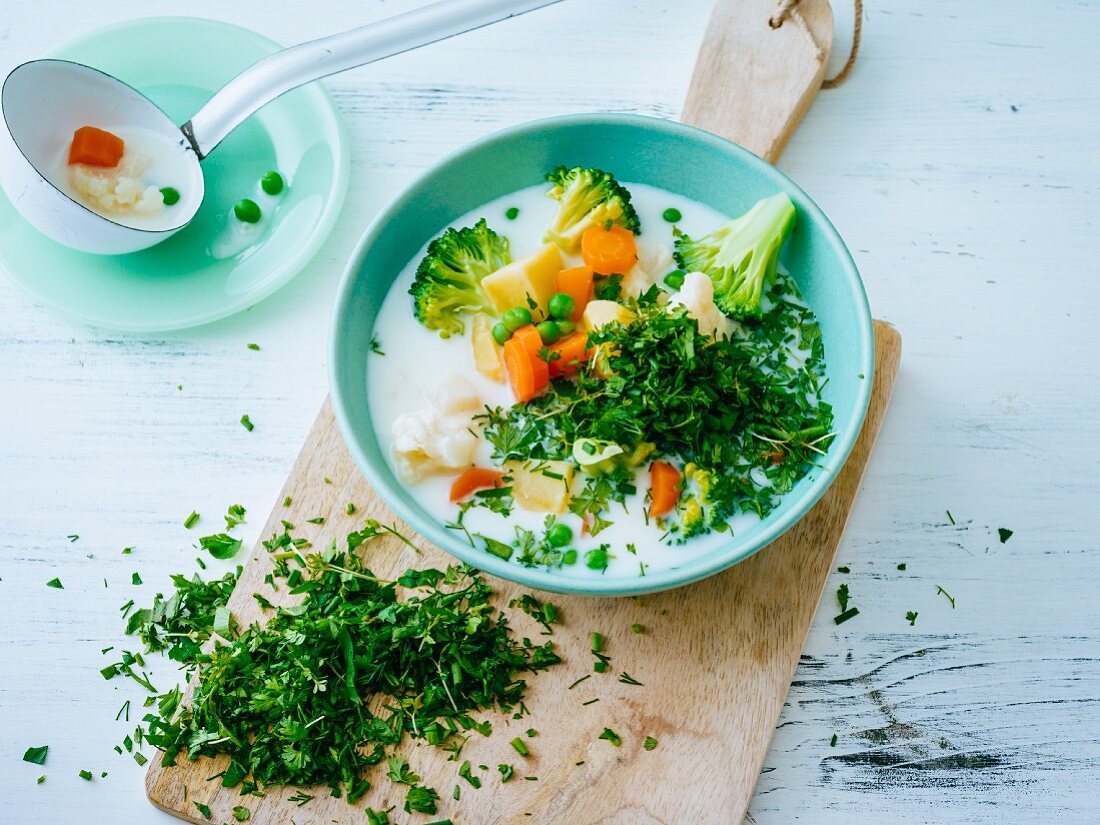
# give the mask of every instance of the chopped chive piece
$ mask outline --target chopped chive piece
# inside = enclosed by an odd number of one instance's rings
[[[905,617],[911,626],[914,626],[916,620],[918,616],[918,613],[914,611],[908,611]]]
[[[254,425],[250,419],[248,414],[243,414],[240,419],[240,423],[246,430],[250,432],[254,430]]]
[[[643,748],[647,751],[651,751],[655,749],[658,744],[658,740],[651,736],[647,736],[643,743]]]
[[[70,543],[75,543],[80,537],[79,535],[75,534],[71,534],[66,536]]]
[[[519,737],[515,737],[510,743],[515,750],[522,756],[529,756],[529,751],[525,742]]]
[[[598,739],[609,741],[613,745],[617,747],[620,746],[622,741],[620,736],[616,732],[606,726],[602,732],[598,737]]]
[[[608,667],[606,661],[598,660],[593,665],[594,672],[599,673],[603,673],[607,671]]]
[[[23,756],[23,761],[38,765],[44,765],[48,756],[49,745],[43,746],[29,747]]]
[[[834,733],[831,738],[830,745],[831,747],[835,747],[837,743],[838,739],[838,735]]]
[[[139,585],[144,584],[138,572],[134,572],[132,575],[132,585]]]
[[[582,703],[582,706],[585,706],[596,703],[600,701],[599,698],[594,698],[592,699]]]
[[[625,671],[620,674],[618,681],[625,684],[635,686],[643,686],[643,683],[637,680]]]
[[[249,350],[255,351],[259,351],[261,348],[259,344],[255,343],[247,343],[246,345]]]
[[[46,586],[57,589],[64,589],[60,579],[55,577],[46,583]]]
[[[530,728],[526,730],[526,734],[529,738],[533,738],[538,735],[538,731],[534,728]]]
[[[42,775],[37,778],[36,783],[37,784],[43,784],[46,780],[46,775]]]
[[[601,634],[597,632],[592,632],[590,637],[591,651],[594,653],[600,653],[603,649],[603,638]]]
[[[851,607],[835,617],[834,618],[834,624],[839,625],[849,620],[859,614],[859,609],[855,607]]]
[[[385,356],[385,352],[382,348],[380,341],[377,335],[373,335],[370,341],[371,352],[381,356]]]
[[[313,524],[317,525],[321,525],[325,523],[325,518],[320,516],[308,519],[307,518],[307,522]]]
[[[837,572],[844,574],[850,573],[850,568],[847,566],[841,566],[837,568]]]
[[[896,568],[900,571],[905,571],[907,568],[907,564],[905,563],[899,563]]]
[[[586,680],[591,678],[591,674],[586,674],[569,685],[567,689],[571,690],[579,684]]]
[[[941,594],[945,596],[949,601],[953,610],[956,606],[956,600],[941,586],[937,585],[937,595]]]
[[[85,769],[79,770],[78,776],[82,779],[86,781],[92,781],[93,777],[92,772]]]
[[[946,514],[951,524],[955,526],[956,522],[950,510],[945,510]]]
[[[348,502],[345,507],[346,514],[350,515],[354,514],[356,510],[356,506],[354,503]]]
[[[999,539],[1002,544],[1006,543],[1013,534],[1014,531],[1003,527],[999,527],[998,530]]]
[[[289,507],[292,503],[292,499],[290,496],[286,496],[283,500],[282,507]]]

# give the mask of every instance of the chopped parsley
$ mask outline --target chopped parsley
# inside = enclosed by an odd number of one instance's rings
[[[1009,529],[1000,526],[997,530],[1000,542],[1002,544],[1006,543],[1013,534],[1013,531]]]
[[[385,352],[382,348],[380,341],[377,335],[372,335],[370,342],[370,347],[372,352],[380,356],[385,356]]]
[[[178,593],[131,617],[131,631],[140,633],[151,649],[166,649],[196,677],[192,703],[184,705],[180,688],[151,697],[145,740],[164,752],[164,765],[182,757],[223,755],[229,759],[221,783],[248,793],[271,786],[326,784],[353,802],[370,787],[362,772],[388,758],[390,780],[409,786],[404,805],[411,812],[435,814],[439,792],[423,785],[396,751],[409,736],[457,755],[470,732],[489,735],[492,725],[471,715],[483,709],[526,710],[521,702],[528,685],[521,675],[540,671],[560,662],[551,642],[540,645],[514,637],[505,615],[490,602],[492,591],[473,567],[409,570],[392,582],[378,579],[364,564],[356,548],[395,530],[370,520],[363,530],[348,535],[346,551],[333,544],[320,553],[306,553],[301,541],[283,532],[262,543],[275,560],[269,584],[299,597],[293,606],[276,608],[266,624],[235,628],[223,600],[233,588],[230,580],[212,588],[180,578],[192,600]],[[480,782],[465,762],[459,773],[473,786]],[[388,822],[388,811],[368,813],[368,821]],[[212,647],[201,643],[217,633]]]
[[[243,414],[240,419],[240,423],[246,430],[250,432],[254,430],[254,425],[250,418],[248,414]]]
[[[221,560],[229,559],[235,556],[242,546],[242,540],[230,536],[226,533],[222,533],[199,538],[200,547],[206,550],[215,558]]]
[[[63,585],[60,580],[60,579],[55,577],[54,579],[49,580],[46,584],[47,587],[58,589],[64,589]]]
[[[193,802],[194,806],[203,817],[208,820],[211,819],[211,811],[208,805],[198,802]]]
[[[251,815],[249,809],[243,806],[237,805],[232,810],[233,819],[239,822],[244,822],[249,820]]]
[[[256,343],[249,343],[246,345],[249,350],[258,351],[261,349],[260,345]]]
[[[231,530],[245,521],[246,510],[241,504],[233,504],[228,509],[224,517],[226,524],[226,529]]]
[[[144,584],[138,572],[134,572],[132,575],[132,584],[136,586]]]
[[[510,764],[498,764],[497,768],[501,775],[501,783],[506,782],[514,776],[514,767]]]
[[[93,774],[90,770],[83,769],[78,772],[78,776],[82,779],[86,781],[93,781]]]
[[[651,736],[647,736],[643,743],[643,748],[647,751],[651,751],[655,749],[658,745],[658,740]]]
[[[918,617],[918,613],[914,611],[907,611],[905,618],[909,622],[910,626],[914,626],[917,618]]]

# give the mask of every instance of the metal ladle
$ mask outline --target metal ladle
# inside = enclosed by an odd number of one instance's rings
[[[113,76],[79,63],[54,59],[35,60],[18,66],[5,78],[0,98],[4,127],[0,132],[0,184],[18,211],[42,233],[74,249],[97,254],[121,254],[144,249],[165,240],[191,222],[203,200],[204,186],[200,162],[233,130],[256,111],[288,91],[309,82],[457,35],[551,4],[559,0],[446,0],[342,33],[287,48],[253,64],[219,90],[188,122],[179,127],[145,95]],[[149,130],[167,138],[180,154],[187,171],[179,203],[171,207],[173,220],[166,228],[136,228],[100,214],[71,197],[49,180],[46,173],[57,161],[77,127],[99,123],[123,124]]]

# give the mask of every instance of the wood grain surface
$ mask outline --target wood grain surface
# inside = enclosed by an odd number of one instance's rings
[[[492,714],[493,737],[472,737],[461,756],[490,770],[474,772],[485,784],[479,791],[468,786],[443,751],[416,743],[402,750],[414,771],[442,795],[439,818],[481,825],[524,822],[617,823],[624,825],[725,825],[743,820],[809,627],[893,390],[901,349],[900,335],[888,325],[876,323],[876,380],[866,422],[849,460],[823,499],[789,532],[747,561],[695,585],[640,598],[608,599],[550,596],[564,616],[553,637],[565,664],[528,679],[530,716],[518,721]],[[281,532],[284,518],[299,527],[295,532],[320,547],[343,539],[367,518],[398,526],[405,535],[415,536],[364,481],[345,446],[329,403],[325,403],[280,495],[292,498],[290,507],[275,506],[262,530],[265,537]],[[381,809],[403,804],[403,790],[384,778],[382,766],[367,774],[375,786],[354,806],[330,796],[325,788],[309,790],[316,798],[302,807],[288,800],[297,789],[273,788],[262,798],[246,797],[206,779],[226,768],[225,759],[179,760],[174,768],[151,762],[145,784],[152,803],[195,824],[206,822],[193,803],[208,804],[216,821],[230,820],[233,806],[245,804],[256,822],[275,825],[356,821],[365,806]],[[276,605],[291,604],[286,587],[276,592],[263,582],[272,569],[271,556],[258,544],[249,558],[228,606],[239,624],[262,623],[266,617],[252,595],[258,592]],[[452,559],[417,536],[418,554],[394,537],[369,544],[366,559],[376,576],[392,580],[411,567],[445,567]],[[603,633],[612,667],[570,690],[569,684],[591,672],[590,632]],[[498,607],[529,590],[492,578]],[[540,733],[529,741],[530,758],[519,757],[508,742],[532,726]],[[537,776],[539,781],[501,783],[496,764],[515,764],[518,777]],[[518,631],[536,638],[540,629],[527,616],[510,611]],[[606,726],[623,736],[621,748],[597,737]],[[616,680],[625,670],[643,685],[634,687]],[[641,745],[650,734],[660,741],[655,751],[645,751]],[[325,514],[324,525],[309,525],[306,519]],[[343,512],[347,501],[358,504],[355,516]],[[457,803],[449,795],[456,784],[463,793]],[[637,622],[648,630],[639,636],[629,629]]]
[[[1100,185],[1100,68],[1096,48],[1100,2],[878,0],[867,4],[860,62],[844,87],[820,93],[777,164],[819,203],[844,237],[860,269],[875,313],[905,332],[905,356],[895,394],[838,556],[817,614],[749,806],[758,825],[1095,823],[1100,815],[1100,539],[1095,514],[1100,495],[1100,361],[1096,357],[1096,199]],[[203,328],[146,337],[96,329],[59,315],[0,277],[0,716],[5,744],[0,749],[1,823],[171,825],[145,798],[142,769],[110,748],[135,726],[116,716],[124,699],[140,705],[141,689],[99,676],[114,649],[135,645],[122,634],[118,607],[131,597],[143,606],[170,586],[169,573],[196,571],[197,536],[220,531],[227,504],[247,506],[246,547],[256,540],[325,397],[328,322],[341,270],[366,224],[400,187],[440,157],[497,128],[557,113],[609,110],[676,118],[682,107],[712,5],[698,0],[570,0],[542,11],[327,81],[351,133],[353,188],[331,239],[305,272],[251,311]],[[288,44],[423,5],[427,0],[363,0],[353,3],[190,0],[185,11],[166,0],[76,4],[65,0],[6,0],[0,13],[0,71],[98,26],[151,14],[195,14],[243,25]],[[837,35],[828,76],[843,62],[851,29],[851,0],[833,0]],[[861,615],[837,627],[835,589],[848,583]],[[172,663],[150,660],[155,684],[164,691],[181,678]],[[20,761],[27,746],[51,745],[45,767]],[[203,516],[191,532],[180,524],[193,508]],[[211,573],[233,567],[203,554]],[[244,412],[257,424],[249,433],[237,423]],[[1000,525],[1015,531],[1005,545],[996,536]],[[58,576],[64,591],[43,586]]]

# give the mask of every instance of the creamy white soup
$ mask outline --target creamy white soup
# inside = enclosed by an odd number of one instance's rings
[[[507,239],[507,255],[494,260],[475,297],[483,309],[454,311],[463,329],[428,329],[410,293],[430,246],[423,248],[395,278],[376,320],[368,376],[371,418],[394,471],[428,513],[476,548],[520,564],[548,567],[567,577],[641,575],[678,566],[707,553],[757,524],[787,487],[808,470],[828,439],[828,409],[818,403],[823,359],[812,314],[801,301],[791,280],[771,266],[757,301],[760,319],[721,311],[714,295],[734,296],[725,261],[715,260],[709,272],[685,272],[673,257],[679,237],[681,257],[696,262],[711,254],[713,245],[688,245],[729,222],[729,216],[670,191],[623,181],[632,214],[588,227],[582,237],[562,237],[559,201],[548,196],[549,184],[534,185],[483,205],[453,223],[454,230],[474,226],[483,218],[490,230]],[[715,400],[738,399],[739,381],[776,394],[782,427],[773,432],[767,412],[743,413],[751,434],[739,433],[696,396],[699,385],[714,384]],[[593,286],[584,308],[562,299],[555,286],[569,282],[559,271],[592,270]],[[519,341],[549,366],[549,383],[524,384],[530,365],[519,356]],[[688,341],[683,370],[670,355],[648,370],[644,352],[667,353],[666,338],[674,347]],[[788,223],[769,240],[776,253],[795,217],[788,201],[776,211]],[[716,456],[713,445],[732,440],[727,429],[748,446]],[[525,318],[506,298],[521,294],[532,323],[509,331]],[[666,392],[669,409],[685,421],[660,419],[662,399],[646,395]],[[504,454],[517,433],[530,433],[535,443]],[[770,385],[790,386],[795,375],[801,389],[794,401]],[[639,432],[630,420],[606,423],[619,414],[637,416]],[[542,318],[561,327],[543,338]],[[744,378],[728,375],[727,361],[736,363]],[[566,369],[554,348],[574,355]],[[751,290],[739,290],[735,300],[751,303]],[[621,271],[601,274],[588,261]],[[714,418],[713,434],[699,416]],[[550,278],[554,287],[540,288],[539,278]],[[626,393],[613,402],[604,390]],[[676,433],[691,433],[687,447]],[[736,481],[716,483],[724,473]],[[765,237],[754,251],[769,247]]]

